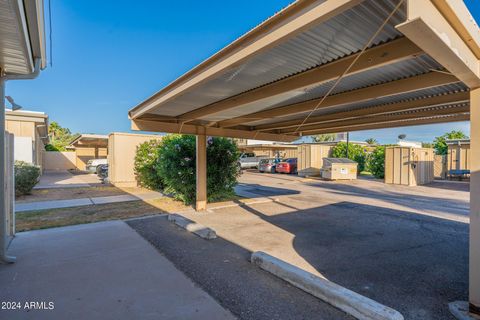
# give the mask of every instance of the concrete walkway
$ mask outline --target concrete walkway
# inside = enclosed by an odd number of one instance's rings
[[[10,301],[21,302],[20,310],[0,310],[0,319],[67,319],[71,320],[86,319],[234,319],[234,317],[205,292],[194,284],[169,261],[133,230],[121,220],[19,233],[12,243],[8,253],[17,257],[17,263],[9,265],[0,265],[0,301]],[[43,302],[48,308],[53,302],[53,310],[28,310],[24,308],[26,302]]]
[[[36,189],[65,188],[72,188],[89,187],[93,185],[102,183],[95,174],[81,174],[75,175],[67,171],[56,171],[50,170],[44,172],[40,178],[39,183],[33,188]]]
[[[15,212],[19,212],[37,210],[41,210],[63,208],[82,206],[103,204],[124,202],[133,201],[144,200],[148,200],[158,198],[163,196],[161,193],[153,191],[134,195],[129,194],[112,196],[85,198],[62,200],[57,200],[41,201],[25,203],[17,203],[15,206]]]

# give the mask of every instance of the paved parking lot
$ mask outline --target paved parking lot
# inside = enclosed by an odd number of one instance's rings
[[[468,183],[440,183],[419,187],[390,186],[374,180],[363,180],[344,182],[328,182],[285,175],[264,175],[256,173],[245,173],[241,179],[241,188],[268,198],[272,201],[209,210],[205,213],[185,213],[188,217],[216,230],[221,239],[212,241],[219,247],[214,250],[204,241],[202,257],[191,256],[185,261],[193,240],[165,242],[164,235],[165,226],[142,220],[131,225],[136,229],[210,294],[218,299],[218,289],[208,283],[204,276],[191,265],[219,261],[218,252],[225,248],[247,252],[238,258],[244,263],[248,258],[248,252],[261,250],[271,254],[321,276],[397,310],[408,319],[453,319],[448,310],[448,303],[455,300],[466,300],[468,291]],[[243,296],[230,297],[228,290],[221,292],[227,302],[229,298],[242,301],[252,294],[246,287]],[[228,279],[230,273],[212,266],[215,279]],[[238,271],[246,277],[254,269],[246,268]],[[173,246],[179,254],[169,253]],[[219,301],[231,310],[229,303]],[[290,318],[280,314],[277,319]],[[285,283],[283,288],[274,290],[288,290]],[[317,318],[328,318],[319,313]],[[244,308],[237,306],[240,311]]]

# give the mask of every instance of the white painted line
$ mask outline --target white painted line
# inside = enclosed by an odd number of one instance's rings
[[[168,214],[168,220],[173,222],[180,227],[199,236],[200,237],[208,240],[217,238],[216,232],[212,229],[204,226],[188,219],[178,214]]]
[[[288,263],[262,252],[254,252],[251,257],[252,263],[286,281],[304,291],[336,307],[358,319],[363,320],[403,320],[404,318],[399,312],[393,309],[336,284],[323,278],[319,277]]]

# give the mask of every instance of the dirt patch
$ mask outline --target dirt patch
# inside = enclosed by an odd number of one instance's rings
[[[127,194],[126,192],[118,188],[111,186],[97,186],[93,187],[67,188],[38,189],[34,189],[31,194],[27,195],[20,196],[16,198],[16,202],[21,203],[52,200],[59,200],[74,199],[94,197],[112,196],[119,195]]]
[[[165,197],[151,200],[147,202],[141,201],[137,201],[75,207],[43,210],[29,211],[17,213],[16,218],[16,228],[18,232],[23,231],[48,228],[110,220],[126,219],[136,217],[172,212],[187,209],[183,204],[170,198]]]

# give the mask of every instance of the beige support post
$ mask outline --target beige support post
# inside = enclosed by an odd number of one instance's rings
[[[207,168],[206,145],[207,143],[205,134],[201,134],[196,136],[196,204],[195,208],[198,212],[206,209],[207,199]]]
[[[480,191],[480,88],[470,90],[470,103],[471,149],[470,168],[471,172],[470,189],[470,248],[469,254],[470,258],[469,267],[469,298],[470,312],[480,315],[480,197],[479,199]]]

